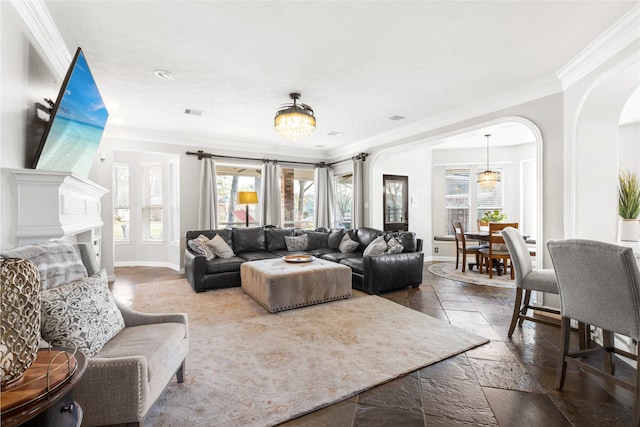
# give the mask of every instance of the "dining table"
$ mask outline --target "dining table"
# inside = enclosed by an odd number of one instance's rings
[[[472,240],[480,242],[489,242],[489,232],[485,230],[479,230],[477,231],[468,231],[464,233],[466,240]],[[493,268],[495,268],[498,276],[502,276],[503,270],[504,272],[504,267],[500,259],[493,259]],[[472,270],[474,263],[468,263],[469,270]],[[523,237],[526,240],[529,236],[524,234]]]

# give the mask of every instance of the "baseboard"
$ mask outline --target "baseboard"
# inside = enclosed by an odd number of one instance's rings
[[[431,255],[433,256],[425,256],[424,259],[425,262],[438,262],[451,261],[455,261],[455,256],[435,256]]]
[[[114,267],[160,267],[169,268],[177,272],[181,272],[181,266],[166,262],[141,261],[127,261],[125,262],[114,262]]]

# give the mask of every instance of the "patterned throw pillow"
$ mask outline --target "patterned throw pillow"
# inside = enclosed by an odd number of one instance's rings
[[[202,234],[201,234],[195,239],[190,239],[188,242],[188,246],[196,253],[204,255],[207,260],[213,259],[216,255],[211,247],[207,244],[210,240]]]
[[[107,342],[121,331],[125,326],[123,318],[108,287],[107,275],[104,269],[93,276],[65,284],[53,289],[44,290],[41,294],[41,334],[43,339],[49,342],[54,346],[67,347],[75,347],[89,357],[95,356]]]
[[[365,249],[362,256],[370,256],[379,255],[385,253],[388,247],[387,243],[384,238],[384,236],[379,236],[370,243]]]
[[[207,244],[213,251],[215,255],[221,258],[226,259],[233,257],[235,254],[232,249],[218,233],[213,238],[208,241]]]
[[[399,253],[403,252],[404,248],[402,244],[394,237],[390,239],[387,243],[388,249],[384,252],[387,253],[392,254]]]
[[[285,240],[288,251],[303,251],[307,249],[308,245],[308,236],[305,234],[298,236],[285,236]]]
[[[359,245],[359,243],[353,240],[349,237],[349,234],[345,234],[340,243],[339,248],[340,252],[345,253],[350,253],[355,252]]]

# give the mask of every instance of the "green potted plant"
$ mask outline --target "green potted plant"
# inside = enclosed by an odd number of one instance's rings
[[[507,215],[502,213],[498,210],[494,210],[491,212],[492,211],[485,212],[483,216],[480,220],[480,221],[484,223],[488,223],[492,222],[497,223],[504,221],[507,217]]]
[[[640,216],[640,181],[635,173],[620,169],[618,176],[619,185],[618,192],[618,213],[621,219],[619,223],[619,239],[626,241],[640,241],[640,222],[637,217]]]

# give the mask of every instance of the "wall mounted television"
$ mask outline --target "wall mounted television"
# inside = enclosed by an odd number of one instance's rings
[[[78,48],[65,77],[57,99],[52,109],[49,121],[42,136],[33,164],[33,169],[55,171],[72,172],[84,178],[88,176],[108,118],[108,113],[82,50]]]

